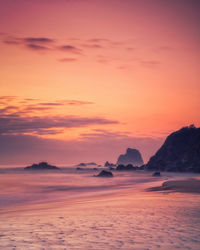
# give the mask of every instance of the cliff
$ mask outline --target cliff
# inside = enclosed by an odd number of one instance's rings
[[[192,125],[191,126],[183,128],[169,135],[166,139],[164,143],[154,156],[150,158],[149,162],[146,165],[146,169],[149,170],[170,171],[177,172],[200,172],[200,128],[197,128]]]

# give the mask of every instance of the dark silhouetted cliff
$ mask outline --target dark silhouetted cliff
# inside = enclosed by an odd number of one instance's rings
[[[191,126],[183,128],[169,135],[166,139],[164,143],[154,156],[150,158],[149,162],[146,165],[146,169],[151,170],[169,171],[180,172],[200,172],[200,128],[197,128],[192,125]]]

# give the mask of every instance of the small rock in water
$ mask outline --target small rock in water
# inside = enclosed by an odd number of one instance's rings
[[[96,176],[99,177],[113,177],[113,176],[112,172],[104,170],[103,170]]]
[[[151,175],[154,176],[161,176],[160,172],[155,172]]]
[[[23,169],[27,170],[58,170],[59,168],[55,166],[51,165],[46,162],[41,162],[38,164],[33,164],[30,166],[28,166]]]

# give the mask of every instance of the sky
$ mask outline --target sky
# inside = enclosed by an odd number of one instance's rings
[[[107,160],[115,163],[119,154],[124,153],[127,147],[140,149],[145,162],[153,155],[162,144],[168,134],[182,127],[194,124],[198,127],[200,123],[199,111],[200,107],[199,97],[200,93],[199,72],[200,41],[199,16],[200,0],[43,0],[0,0],[0,164],[25,164],[43,160],[56,164],[70,164],[82,161],[95,161],[102,163]]]

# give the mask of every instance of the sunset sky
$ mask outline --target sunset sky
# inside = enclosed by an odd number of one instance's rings
[[[36,0],[0,0],[0,126],[0,164],[25,164],[43,160],[53,163],[64,164],[77,163],[81,161],[96,161],[101,163],[107,160],[116,162],[118,154],[125,152],[127,147],[136,148],[140,150],[145,161],[158,149],[167,135],[173,131],[191,124],[200,125],[200,85],[199,81],[200,33],[200,0]]]

